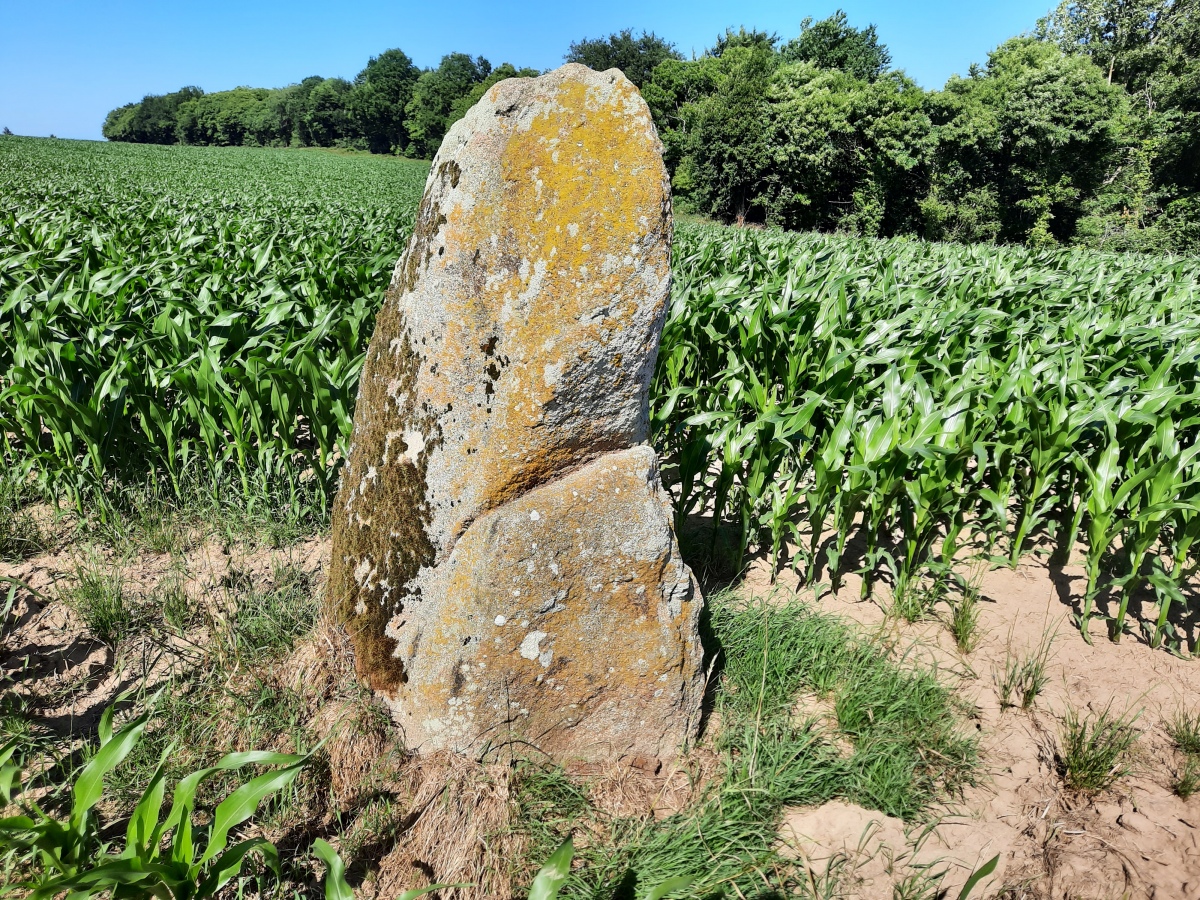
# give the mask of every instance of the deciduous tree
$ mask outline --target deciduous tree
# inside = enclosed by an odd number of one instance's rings
[[[449,126],[455,101],[467,94],[490,75],[492,66],[484,57],[473,58],[463,53],[452,53],[443,57],[437,69],[423,71],[414,85],[412,95],[405,108],[406,118],[405,127],[411,142],[406,149],[411,156],[430,158],[436,152]]]
[[[372,57],[356,78],[352,89],[346,99],[347,112],[358,133],[366,140],[368,148],[375,153],[402,152],[408,143],[408,135],[405,129],[405,108],[412,96],[413,88],[421,72],[402,50],[390,49],[376,57]]]
[[[672,44],[652,32],[642,31],[640,36],[634,37],[632,29],[624,29],[605,38],[581,40],[572,44],[564,58],[566,62],[580,63],[597,71],[618,68],[639,88],[649,81],[654,68],[667,59],[683,59]]]
[[[781,53],[786,62],[808,62],[819,68],[841,69],[859,80],[874,81],[887,70],[891,62],[890,52],[885,45],[879,42],[874,24],[860,30],[850,25],[845,12],[839,9],[834,15],[815,23],[811,17],[805,18],[801,25],[801,34],[783,46]]]

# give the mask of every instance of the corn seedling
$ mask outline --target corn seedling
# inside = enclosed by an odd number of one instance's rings
[[[164,815],[163,805],[167,790],[163,771],[173,747],[166,750],[127,822],[123,842],[106,839],[102,833],[96,808],[103,796],[106,776],[127,757],[140,740],[151,715],[146,711],[114,732],[113,727],[114,706],[104,711],[99,726],[99,747],[72,783],[69,818],[63,822],[40,808],[37,803],[19,796],[21,768],[14,759],[17,748],[15,741],[0,749],[0,799],[20,804],[21,814],[0,819],[0,855],[17,862],[18,879],[4,886],[32,900],[45,900],[67,894],[79,900],[106,894],[128,898],[174,897],[201,900],[215,896],[256,855],[278,875],[278,855],[274,845],[262,837],[235,839],[236,830],[253,816],[262,801],[289,786],[308,760],[308,756],[256,751],[228,754],[215,764],[182,778],[173,788],[171,802]],[[230,792],[207,817],[197,814],[194,796],[204,781],[219,772],[240,771],[250,766],[269,767]]]

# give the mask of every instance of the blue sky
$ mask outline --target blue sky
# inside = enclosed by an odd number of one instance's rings
[[[528,2],[343,0],[339,3],[306,0],[175,2],[0,0],[0,125],[21,134],[98,139],[105,112],[116,106],[193,83],[210,92],[242,85],[277,87],[314,75],[353,77],[370,57],[390,47],[401,47],[421,66],[435,65],[442,55],[453,50],[539,68],[555,67],[574,39],[604,35],[625,27],[654,31],[674,42],[686,54],[703,51],[725,27],[743,25],[795,36],[804,17],[824,18],[841,5],[858,28],[874,22],[894,61],[926,88],[939,87],[954,73],[963,74],[1005,38],[1031,29],[1053,0],[1012,0],[1002,3],[975,3],[962,0],[899,3],[880,0],[798,3],[743,0],[736,2],[607,0],[601,3],[566,0]]]

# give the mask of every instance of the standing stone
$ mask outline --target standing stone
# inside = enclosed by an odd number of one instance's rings
[[[702,689],[697,621],[702,599],[674,541],[669,504],[648,438],[648,391],[670,288],[670,188],[652,118],[636,89],[621,73],[567,65],[543,77],[500,82],[448,133],[433,163],[411,241],[397,267],[363,365],[350,452],[334,514],[329,599],[354,641],[359,676],[386,697],[410,747],[478,753],[514,743],[566,760],[669,755],[695,734]]]

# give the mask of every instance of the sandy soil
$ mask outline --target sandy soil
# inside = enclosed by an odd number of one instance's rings
[[[0,577],[17,578],[33,590],[17,590],[13,622],[0,643],[0,684],[24,705],[27,717],[38,726],[62,735],[94,726],[104,708],[125,691],[140,684],[151,687],[194,664],[211,638],[209,633],[231,613],[231,589],[238,580],[269,588],[279,567],[290,564],[311,575],[322,575],[328,560],[328,541],[314,538],[284,549],[270,550],[248,546],[228,546],[217,540],[202,541],[179,556],[163,553],[103,550],[75,545],[65,539],[70,525],[60,523],[58,544],[52,551],[16,564],[0,563]],[[121,583],[132,608],[161,601],[156,594],[166,588],[182,591],[187,603],[200,613],[184,633],[167,633],[152,627],[113,649],[92,638],[79,615],[63,598],[83,570],[120,573]]]
[[[1017,569],[981,570],[980,643],[967,657],[959,653],[943,623],[900,624],[886,615],[886,587],[868,602],[859,600],[859,581],[849,577],[839,594],[812,598],[824,609],[887,633],[914,657],[939,668],[974,709],[981,740],[983,775],[980,785],[943,808],[930,826],[914,826],[841,802],[790,811],[781,833],[785,845],[817,869],[840,871],[847,897],[886,898],[908,877],[946,873],[942,885],[952,897],[973,870],[996,854],[1001,858],[996,871],[973,896],[1086,900],[1105,898],[1200,898],[1200,795],[1185,802],[1172,794],[1172,782],[1183,761],[1162,726],[1179,708],[1200,706],[1200,662],[1152,649],[1132,634],[1113,645],[1097,623],[1090,647],[1068,621],[1081,585],[1077,567],[1054,571],[1032,556]],[[77,549],[69,545],[17,565],[0,565],[0,574],[21,578],[39,593],[18,592],[17,623],[0,646],[0,671],[40,723],[63,733],[91,719],[120,692],[137,680],[155,681],[188,662],[190,644],[204,640],[202,633],[122,647],[120,655],[89,638],[73,610],[55,598],[82,562]],[[210,610],[207,622],[220,621],[230,578],[247,576],[270,582],[275,566],[287,561],[320,578],[328,561],[328,541],[314,539],[281,551],[230,548],[211,542],[194,547],[181,560],[162,554],[134,553],[89,561],[119,567],[131,593],[148,598],[165,579],[179,579],[189,600]],[[1066,709],[1097,712],[1110,705],[1116,711],[1139,711],[1136,771],[1097,796],[1075,795],[1064,788],[1055,756]],[[1000,708],[998,680],[1010,655],[1033,651],[1050,634],[1050,683],[1030,711]],[[752,566],[740,589],[747,593],[789,595],[797,588],[785,573],[774,586],[761,559]],[[1194,635],[1183,633],[1183,647],[1194,646]]]
[[[1162,727],[1180,708],[1200,708],[1200,662],[1157,650],[1128,633],[1115,645],[1100,622],[1093,623],[1090,646],[1068,618],[1081,601],[1082,570],[1071,565],[1060,571],[1031,556],[1017,568],[980,569],[980,644],[968,655],[960,654],[943,623],[900,624],[886,614],[886,587],[866,602],[859,599],[861,582],[850,576],[837,595],[826,594],[817,601],[821,608],[887,632],[910,656],[940,668],[974,708],[981,739],[984,782],[947,807],[931,827],[905,827],[903,822],[840,802],[789,812],[783,832],[785,841],[817,866],[843,865],[850,897],[893,897],[893,886],[908,877],[946,872],[942,885],[953,897],[973,870],[996,854],[1001,858],[995,872],[973,896],[1083,900],[1115,898],[1200,898],[1200,794],[1184,802],[1171,789],[1183,760]],[[1110,705],[1115,712],[1140,711],[1134,773],[1094,797],[1066,791],[1056,760],[1063,716],[1069,707],[1097,714]],[[1049,683],[1031,710],[1001,709],[999,682],[1009,657],[1033,652],[1050,636]],[[796,589],[785,574],[772,587],[769,568],[760,560],[751,567],[742,590],[761,595]]]

